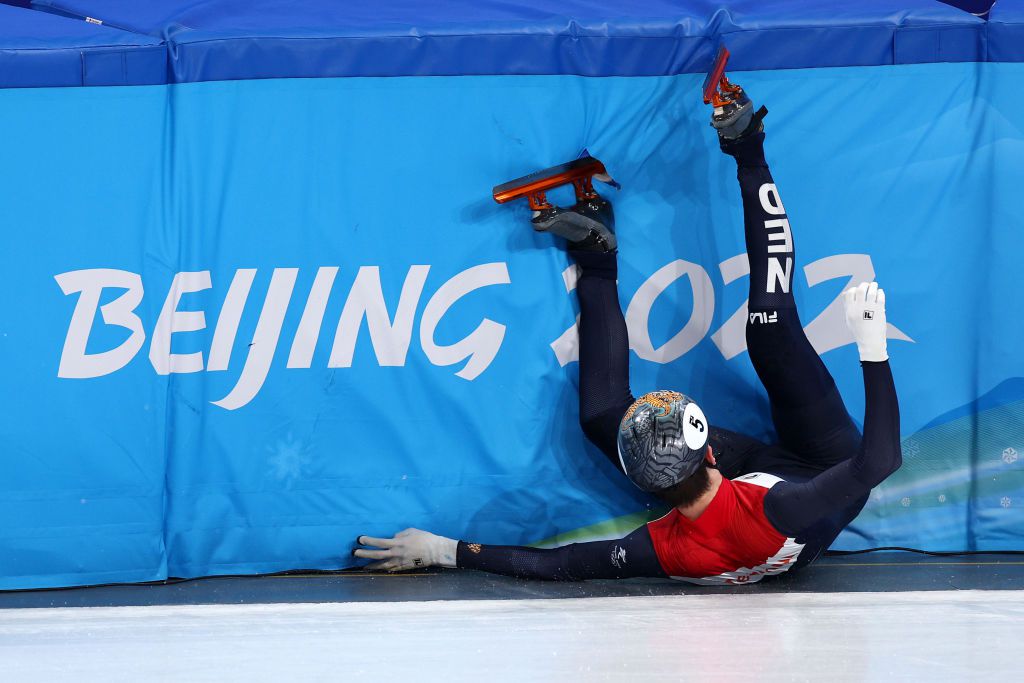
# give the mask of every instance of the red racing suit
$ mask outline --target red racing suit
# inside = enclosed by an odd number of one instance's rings
[[[696,520],[689,520],[676,509],[647,525],[658,560],[666,574],[672,578],[698,584],[739,584],[756,582],[765,576],[785,572],[793,565],[804,546],[776,530],[765,516],[763,502],[768,490],[782,479],[773,475],[762,473],[751,473],[732,480],[723,478],[719,490],[710,504]]]

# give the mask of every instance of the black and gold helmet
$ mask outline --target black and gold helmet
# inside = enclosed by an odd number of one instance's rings
[[[690,398],[678,392],[662,390],[648,393],[636,400],[626,412],[620,424],[617,440],[619,458],[626,474],[639,488],[652,493],[669,488],[693,474],[704,461],[709,429],[706,418],[698,405]]]

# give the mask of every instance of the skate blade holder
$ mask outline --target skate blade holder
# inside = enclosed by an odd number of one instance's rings
[[[526,197],[532,210],[541,211],[554,207],[546,198],[546,192],[555,188],[570,184],[574,187],[577,202],[600,198],[593,186],[594,178],[617,187],[617,183],[611,179],[602,163],[594,157],[585,156],[575,160],[538,171],[494,187],[493,198],[499,204]]]
[[[705,104],[711,104],[717,108],[733,102],[742,91],[741,87],[730,82],[724,73],[730,54],[729,50],[721,44],[712,68],[708,73],[703,84],[703,96]]]

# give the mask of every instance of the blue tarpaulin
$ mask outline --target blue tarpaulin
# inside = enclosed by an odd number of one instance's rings
[[[79,0],[0,8],[0,60],[32,60],[32,69],[0,68],[0,129],[6,132],[0,171],[5,246],[0,255],[0,589],[348,566],[356,534],[386,535],[410,525],[484,542],[513,543],[579,539],[624,532],[663,508],[626,482],[585,440],[577,424],[574,272],[556,239],[531,231],[525,205],[497,206],[488,195],[492,185],[591,150],[624,186],[614,194],[621,249],[619,288],[630,334],[633,390],[676,388],[698,398],[712,422],[764,439],[774,438],[767,402],[744,350],[746,268],[735,168],[720,153],[698,90],[719,39],[733,49],[733,77],[769,107],[767,152],[798,244],[794,288],[806,330],[859,421],[864,409],[857,355],[836,299],[847,284],[877,277],[889,294],[890,350],[901,400],[904,467],[878,490],[838,547],[911,546],[930,550],[1021,549],[1024,541],[1024,364],[1018,271],[1024,225],[1012,201],[1023,180],[1024,106],[1020,9],[998,3],[987,21],[940,2],[850,4],[667,2],[622,3],[448,2],[126,2]],[[160,63],[144,87],[26,87],[132,84],[136,50]],[[93,50],[119,54],[103,79],[92,79]]]
[[[1024,61],[1024,3],[1016,2],[1003,2],[996,5],[991,11],[988,30],[988,56],[990,61],[1009,62],[1015,62]]]
[[[0,5],[0,88],[166,84],[167,73],[166,48],[160,39],[145,35],[125,32],[81,21],[55,16],[24,8]]]
[[[287,0],[215,0],[200,3],[171,0],[131,3],[120,0],[37,0],[36,7],[159,38],[171,45],[171,68],[175,82],[296,77],[571,74],[589,76],[639,76],[693,73],[706,69],[720,39],[734,51],[732,69],[741,70],[985,61],[993,54],[1010,61],[1024,42],[1024,26],[1012,15],[1019,10],[996,5],[991,17],[1000,30],[990,31],[987,22],[960,9],[932,0],[813,3],[797,0],[723,2],[706,0],[646,0],[642,2],[567,0],[556,3],[533,0],[515,2],[387,0],[372,3],[294,2]]]

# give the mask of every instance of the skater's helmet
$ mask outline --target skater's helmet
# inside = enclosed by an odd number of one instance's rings
[[[668,488],[691,476],[703,464],[708,440],[708,423],[700,407],[690,398],[678,392],[662,390],[643,395],[630,406],[621,421],[617,438],[618,454],[625,473],[635,485],[647,492],[657,492]]]

